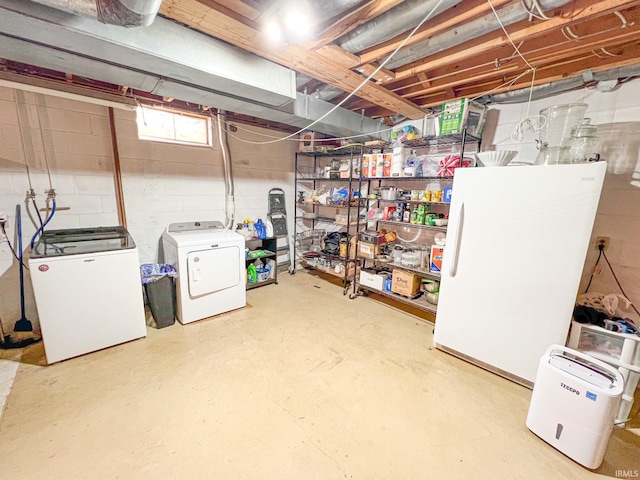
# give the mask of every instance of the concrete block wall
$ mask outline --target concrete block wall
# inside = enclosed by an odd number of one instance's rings
[[[609,164],[593,230],[591,243],[585,263],[581,282],[580,293],[584,292],[594,267],[599,252],[595,246],[595,236],[611,237],[610,246],[605,252],[623,288],[632,302],[640,309],[640,231],[640,79],[624,83],[612,92],[600,92],[593,88],[578,90],[535,101],[528,108],[527,103],[491,106],[492,114],[497,116],[493,123],[496,128],[489,128],[483,136],[483,148],[509,149],[519,151],[518,157],[513,161],[535,159],[538,153],[535,142],[537,134],[525,130],[521,141],[513,142],[511,135],[518,123],[527,116],[527,107],[529,115],[537,115],[540,110],[549,106],[572,103],[587,103],[588,107],[585,116],[591,118],[591,123],[598,126],[598,135],[603,141],[602,156]],[[594,277],[589,291],[603,293],[621,293],[606,262],[601,259],[602,272]],[[628,316],[633,319],[639,319],[631,310]]]
[[[112,149],[107,107],[92,104],[0,87],[0,210],[9,216],[8,236],[15,244],[16,228],[15,206],[21,204],[24,249],[36,229],[28,217],[24,201],[29,184],[25,164],[29,165],[38,206],[43,208],[49,183],[43,145],[51,175],[51,182],[56,191],[58,211],[47,228],[67,228],[118,224]],[[160,237],[165,227],[171,222],[225,219],[225,188],[221,150],[216,139],[213,147],[199,147],[138,140],[134,111],[115,110],[115,114],[128,228],[137,244],[141,263],[160,261]],[[248,128],[268,137],[257,136],[238,124],[238,129],[229,140],[235,182],[236,220],[266,218],[268,190],[275,187],[284,188],[290,213],[294,211],[293,168],[297,142],[291,141],[258,146],[247,142],[281,136],[280,132],[255,128]],[[19,297],[18,266],[5,242],[0,242],[0,318],[5,331],[11,331],[20,314]],[[26,309],[29,320],[38,321],[28,271],[26,281]],[[294,226],[290,214],[290,233]]]

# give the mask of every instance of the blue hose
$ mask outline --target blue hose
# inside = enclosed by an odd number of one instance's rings
[[[35,241],[40,234],[44,232],[44,229],[53,217],[56,211],[56,201],[54,197],[52,200],[52,209],[50,213],[40,228],[38,228],[31,239],[31,240],[30,244],[32,249],[33,249]]]

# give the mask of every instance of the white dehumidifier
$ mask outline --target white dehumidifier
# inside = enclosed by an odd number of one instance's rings
[[[618,409],[623,389],[623,377],[615,368],[581,352],[557,345],[551,345],[540,360],[526,423],[527,427],[536,435],[573,460],[590,469],[598,468],[602,462]]]

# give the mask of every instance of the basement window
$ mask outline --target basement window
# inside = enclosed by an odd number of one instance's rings
[[[211,121],[209,117],[194,115],[192,114],[172,112],[165,110],[141,106],[137,107],[137,119],[138,135],[139,139],[144,140],[157,141],[181,144],[208,146],[212,146]]]

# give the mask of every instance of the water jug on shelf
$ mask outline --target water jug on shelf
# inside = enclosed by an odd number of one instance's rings
[[[601,142],[597,134],[597,126],[590,124],[590,118],[584,118],[578,129],[577,134],[572,143],[570,153],[571,163],[581,163],[597,161],[600,159]]]

